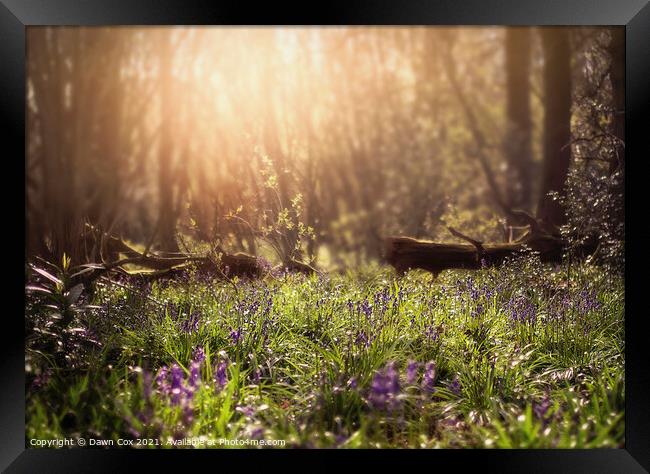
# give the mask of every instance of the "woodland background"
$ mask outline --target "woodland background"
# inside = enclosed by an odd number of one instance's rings
[[[513,238],[506,225],[520,225],[509,211],[518,208],[579,238],[598,235],[600,259],[623,264],[624,34],[623,28],[450,28],[428,27],[384,28],[107,28],[29,27],[28,32],[27,160],[27,254],[59,262],[64,252],[76,264],[111,260],[102,244],[88,244],[86,224],[138,247],[160,252],[197,252],[210,247],[262,256],[273,262],[295,259],[325,268],[353,267],[382,258],[382,239],[393,234],[453,242],[446,225],[485,241],[500,242]]]

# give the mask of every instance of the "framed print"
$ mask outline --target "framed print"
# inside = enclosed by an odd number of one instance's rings
[[[5,272],[23,271],[24,279],[8,277],[4,338],[1,461],[7,472],[78,472],[144,468],[159,458],[176,470],[197,458],[235,468],[252,463],[304,464],[332,469],[351,462],[444,469],[475,464],[489,472],[647,472],[650,467],[643,302],[646,264],[642,161],[647,145],[641,132],[648,105],[650,8],[644,0],[548,2],[488,1],[328,2],[313,9],[189,1],[132,2],[2,1],[0,16],[3,81],[0,96],[5,137],[18,151],[6,154],[5,208],[16,211],[15,224],[6,216]]]

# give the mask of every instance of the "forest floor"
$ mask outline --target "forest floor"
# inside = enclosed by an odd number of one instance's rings
[[[108,440],[131,439],[134,447],[172,447],[200,441],[206,445],[239,447],[274,446],[318,448],[410,447],[581,448],[624,446],[624,281],[594,266],[547,267],[528,259],[494,269],[443,272],[436,280],[422,271],[399,278],[389,269],[373,267],[343,275],[316,276],[286,275],[254,281],[214,282],[189,273],[185,279],[132,286],[101,281],[93,294],[55,294],[62,286],[27,293],[27,439],[87,438]]]

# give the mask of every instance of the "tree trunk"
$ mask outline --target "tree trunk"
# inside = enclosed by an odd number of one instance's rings
[[[530,211],[531,205],[532,129],[530,103],[530,80],[529,76],[530,62],[530,28],[508,27],[506,31],[505,47],[507,103],[507,113],[508,125],[504,150],[508,166],[507,193],[506,197],[509,207]]]
[[[172,61],[173,49],[171,43],[171,30],[163,29],[160,35],[161,46],[159,75],[161,82],[160,99],[161,127],[159,157],[159,173],[158,177],[159,199],[159,241],[161,250],[168,252],[178,252],[179,248],[176,239],[176,219],[174,207],[174,184],[171,171],[173,155],[173,143],[172,136],[174,129],[172,122],[173,109],[170,103],[172,96]]]
[[[556,227],[566,223],[566,216],[564,207],[560,201],[548,193],[557,193],[557,197],[563,197],[565,193],[565,185],[570,163],[571,153],[570,141],[571,137],[570,123],[571,117],[571,84],[570,51],[568,32],[566,28],[558,27],[545,27],[540,30],[544,55],[544,88],[543,97],[545,109],[544,123],[543,168],[542,184],[537,216],[543,223],[551,227]]]

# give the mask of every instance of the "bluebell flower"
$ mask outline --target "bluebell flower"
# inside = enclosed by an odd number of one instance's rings
[[[201,363],[205,361],[205,352],[203,348],[202,347],[198,347],[193,351],[192,360],[196,362]]]
[[[484,312],[484,308],[483,305],[479,304],[471,312],[471,317],[473,318],[477,318],[481,316]]]
[[[389,288],[386,287],[376,292],[373,298],[373,306],[379,309],[380,312],[383,313],[387,310],[391,297]]]
[[[252,418],[255,416],[256,412],[255,407],[248,405],[244,405],[246,406],[238,406],[236,407],[236,411],[243,414],[245,417]]]
[[[216,385],[219,390],[223,389],[227,384],[228,380],[227,373],[228,363],[224,360],[217,365],[215,372],[215,381]]]
[[[526,298],[522,296],[512,297],[506,305],[506,309],[508,310],[511,322],[516,323],[523,323],[534,324],[536,320],[536,307]]]
[[[368,347],[371,343],[373,339],[372,335],[369,337],[364,330],[362,330],[357,333],[357,335],[355,339],[355,344],[362,344]]]
[[[372,307],[366,298],[361,302],[360,306],[360,309],[362,313],[367,317],[365,318],[370,318],[370,317],[372,313]]]
[[[183,382],[184,376],[184,372],[182,368],[177,364],[173,364],[170,372],[171,376],[171,385],[170,385],[172,405],[176,405],[180,403],[182,395],[184,391]]]
[[[394,362],[390,362],[384,369],[379,371],[374,375],[368,400],[372,407],[379,410],[395,410],[399,405],[399,401],[398,396],[400,392],[399,375]]]
[[[426,338],[430,340],[432,342],[438,342],[440,338],[441,328],[432,324],[428,326],[427,326],[424,333]]]
[[[591,312],[600,308],[600,302],[598,301],[596,293],[594,291],[582,290],[579,295],[575,305],[576,309],[581,315],[585,315]]]
[[[250,438],[253,439],[259,439],[263,438],[264,434],[264,429],[261,427],[254,427],[250,432]]]
[[[231,329],[229,336],[231,340],[234,345],[238,344],[241,339],[242,333],[242,331],[241,327],[236,329]]]
[[[31,385],[32,390],[36,391],[41,389],[49,382],[51,375],[51,369],[42,372],[35,377]]]
[[[415,361],[409,361],[406,371],[406,380],[408,384],[414,384],[416,380],[418,373],[419,363]]]
[[[422,383],[422,390],[427,394],[431,395],[435,390],[434,386],[436,378],[436,366],[434,361],[431,361],[426,364],[423,378]]]
[[[201,376],[200,372],[201,368],[201,362],[193,361],[190,365],[190,375],[188,381],[190,387],[197,387],[200,383]]]
[[[181,326],[181,331],[188,333],[192,333],[198,331],[199,327],[200,319],[200,314],[197,312],[193,312],[188,318],[182,321]]]
[[[548,391],[539,403],[533,401],[533,411],[536,417],[541,420],[545,420],[548,411],[551,405],[551,401]]]
[[[252,372],[251,377],[252,382],[256,385],[259,385],[261,381],[261,379],[262,371],[258,368],[257,368]]]

